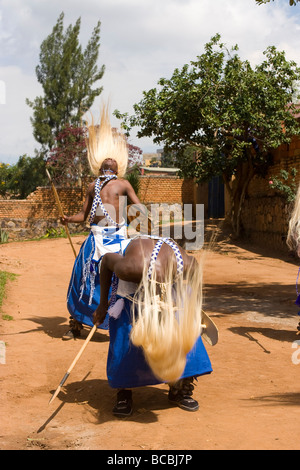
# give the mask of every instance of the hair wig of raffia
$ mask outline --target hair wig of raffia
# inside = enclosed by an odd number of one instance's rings
[[[292,251],[296,252],[299,257],[300,255],[300,185],[299,185],[295,200],[294,205],[289,222],[289,226],[288,230],[287,239],[286,241],[288,246]]]
[[[185,367],[187,354],[192,349],[202,330],[201,322],[202,302],[202,269],[200,265],[189,270],[184,279],[181,275],[174,282],[173,266],[168,269],[164,284],[155,282],[155,270],[151,280],[148,279],[146,268],[141,282],[134,298],[132,315],[133,319],[133,326],[131,332],[131,340],[134,345],[143,349],[144,356],[155,376],[164,382],[174,383],[181,377]]]
[[[111,127],[109,116],[109,109],[108,105],[104,105],[101,110],[100,123],[95,126],[93,116],[91,125],[88,126],[87,153],[89,164],[92,172],[95,176],[99,176],[99,170],[104,160],[108,158],[114,159],[118,165],[118,176],[122,177],[125,175],[128,163],[128,147],[126,139],[123,133],[116,129]]]

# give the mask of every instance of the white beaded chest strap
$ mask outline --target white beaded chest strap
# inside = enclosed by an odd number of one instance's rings
[[[172,248],[176,258],[177,264],[177,275],[181,275],[183,272],[183,259],[177,244],[176,244],[170,239],[166,238],[162,238],[160,239],[159,239],[154,248],[152,252],[149,264],[148,273],[148,278],[151,279],[154,266],[160,250],[163,243],[167,244]]]
[[[90,216],[89,222],[92,223],[94,219],[98,205],[99,205],[106,219],[112,224],[117,227],[119,227],[119,224],[112,219],[106,210],[103,204],[100,196],[100,192],[104,185],[109,181],[113,179],[117,179],[117,175],[110,175],[105,178],[105,180],[100,184],[100,177],[96,179],[95,188],[95,195],[92,206]]]

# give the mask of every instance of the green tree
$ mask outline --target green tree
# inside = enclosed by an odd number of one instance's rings
[[[45,172],[45,164],[42,156],[30,157],[25,154],[25,155],[19,157],[18,162],[7,169],[8,173],[6,182],[7,192],[12,194],[19,199],[24,199],[39,186],[44,186],[47,182],[47,178]]]
[[[128,169],[126,173],[125,178],[126,179],[129,181],[137,195],[140,187],[140,172],[138,164],[134,164],[131,168]]]
[[[104,71],[104,65],[99,70],[97,62],[100,44],[100,22],[98,22],[84,51],[79,43],[79,37],[81,22],[79,17],[74,26],[70,25],[64,33],[64,13],[61,13],[50,35],[42,42],[40,50],[40,63],[36,68],[37,81],[41,84],[44,94],[36,97],[34,101],[26,100],[27,104],[33,109],[32,125],[34,138],[42,145],[42,151],[46,152],[53,147],[56,137],[66,124],[79,126],[82,114],[91,107],[95,99],[102,91],[102,87],[93,86],[102,78]]]
[[[8,186],[11,176],[12,171],[11,169],[11,165],[3,163],[0,163],[0,195],[5,197],[7,195],[8,191]]]
[[[286,61],[284,52],[278,52],[275,47],[269,47],[265,52],[265,60],[253,69],[248,61],[242,61],[237,54],[238,46],[228,51],[218,34],[206,44],[204,53],[189,65],[184,65],[181,70],[176,69],[170,79],[161,78],[158,83],[159,87],[143,93],[143,98],[139,103],[134,105],[135,114],[130,117],[126,114],[122,115],[125,127],[136,126],[140,128],[138,135],[152,137],[155,143],[163,144],[166,152],[177,152],[177,163],[185,177],[195,177],[197,181],[208,181],[212,176],[222,175],[231,200],[231,220],[234,233],[240,235],[240,214],[249,184],[254,175],[264,175],[271,162],[270,149],[278,147],[282,142],[289,142],[291,136],[299,133],[299,125],[293,114],[295,107],[291,102],[295,92],[295,85],[300,78],[300,70],[295,63]]]

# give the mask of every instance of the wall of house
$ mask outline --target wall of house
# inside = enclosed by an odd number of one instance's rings
[[[58,229],[62,227],[59,221],[59,213],[53,192],[51,187],[39,187],[36,191],[29,195],[26,200],[12,200],[0,199],[0,228],[9,234],[9,240],[16,240],[32,238],[45,235],[50,228]],[[176,176],[170,176],[166,175],[154,176],[142,176],[140,180],[140,185],[139,198],[143,204],[159,203],[180,204],[193,203],[194,189],[193,181],[180,179]],[[69,215],[76,213],[81,209],[85,195],[85,188],[57,188],[58,195],[64,212]],[[70,224],[69,229],[71,233],[77,232],[88,229],[88,223],[83,224]]]
[[[294,138],[290,144],[280,146],[273,154],[274,164],[270,167],[266,179],[255,177],[250,184],[243,209],[241,218],[244,230],[247,237],[259,245],[264,246],[269,246],[278,250],[287,252],[286,239],[288,228],[288,224],[292,208],[292,204],[287,204],[285,198],[278,192],[271,188],[269,182],[275,177],[280,175],[280,170],[285,170],[289,172],[293,168],[297,169],[296,183],[300,184],[300,139]]]

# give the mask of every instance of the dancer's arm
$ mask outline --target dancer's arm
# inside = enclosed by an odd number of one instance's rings
[[[115,253],[108,253],[103,256],[100,269],[100,303],[93,315],[93,320],[96,325],[100,325],[104,321],[108,308],[108,299],[112,278],[112,274],[115,273],[118,278],[130,282],[140,283],[143,271],[143,260],[139,251],[135,256],[135,251],[131,249],[127,248],[125,256]],[[136,242],[131,242],[132,247],[136,246]],[[127,253],[131,253],[129,257]]]
[[[80,223],[84,222],[87,218],[92,206],[93,201],[93,197],[94,187],[95,183],[91,183],[88,188],[87,191],[84,203],[83,204],[81,211],[74,215],[70,216],[64,216],[60,218],[61,222],[63,225],[67,225],[69,223]]]

